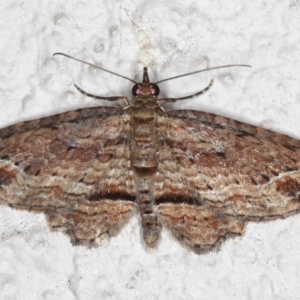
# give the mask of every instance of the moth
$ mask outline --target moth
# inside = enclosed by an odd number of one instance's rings
[[[45,214],[51,230],[61,230],[68,234],[73,245],[97,246],[104,235],[115,236],[136,210],[140,213],[143,239],[147,247],[156,247],[162,225],[166,226],[177,240],[196,253],[205,253],[213,249],[218,249],[226,238],[242,235],[248,221],[258,222],[285,218],[300,211],[300,141],[284,135],[213,114],[190,110],[177,110],[166,112],[161,104],[198,96],[210,88],[213,81],[203,90],[193,95],[180,98],[159,98],[159,82],[151,83],[145,67],[142,83],[61,53],[55,53],[80,61],[129,80],[133,82],[133,101],[129,102],[125,96],[107,97],[90,95],[76,85],[77,89],[88,96],[109,101],[123,100],[124,108],[104,107],[86,108],[36,120],[17,124],[0,130],[0,204],[23,210]],[[201,70],[167,79],[172,79],[205,71]]]

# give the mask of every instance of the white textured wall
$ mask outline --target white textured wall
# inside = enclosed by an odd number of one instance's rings
[[[252,69],[227,69],[166,83],[161,85],[162,95],[181,96],[194,92],[207,85],[211,76],[216,79],[214,87],[201,98],[176,104],[176,108],[191,108],[220,114],[252,124],[279,131],[300,139],[300,58],[300,1],[248,1],[244,0],[228,1],[154,1],[141,0],[107,1],[10,0],[0,3],[0,127],[27,120],[88,106],[96,106],[94,101],[79,94],[72,85],[75,81],[90,92],[105,95],[130,95],[131,86],[129,82],[86,67],[62,57],[52,58],[54,52],[61,51],[89,61],[99,63],[105,67],[130,77],[141,78],[142,66],[148,66],[153,81],[209,66],[237,63],[252,64]],[[133,218],[120,234],[99,248],[90,250],[80,247],[73,247],[63,234],[50,232],[43,216],[0,207],[0,299],[65,299],[154,299],[300,299],[300,216],[263,224],[249,224],[244,237],[226,241],[220,252],[199,256],[184,249],[164,229],[156,251],[148,252],[141,242],[141,232],[137,217]]]

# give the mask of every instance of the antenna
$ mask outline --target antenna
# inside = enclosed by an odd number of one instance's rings
[[[244,64],[233,64],[231,65],[227,65],[214,67],[203,69],[180,75],[161,80],[153,84],[158,84],[167,81],[187,76],[192,75],[203,72],[218,69],[233,67],[249,67],[251,68],[252,66]],[[109,73],[130,81],[136,84],[138,84],[138,82],[134,81],[134,80],[127,77],[111,71],[88,62],[78,59],[66,54],[58,52],[57,52],[53,54],[53,56],[58,55],[64,56],[66,57],[85,64]]]
[[[139,83],[127,77],[111,71],[104,68],[98,66],[94,64],[87,62],[84,61],[73,57],[69,55],[63,53],[57,52],[58,53],[54,53],[53,56],[57,55],[61,55],[74,60],[88,65],[101,70],[117,76],[128,80],[136,84]]]
[[[249,65],[239,64],[234,64],[232,65],[228,65],[220,66],[209,68],[203,69],[180,75],[179,75],[165,79],[159,81],[154,84],[158,84],[167,81],[183,77],[203,72],[217,69],[233,67],[253,67]]]

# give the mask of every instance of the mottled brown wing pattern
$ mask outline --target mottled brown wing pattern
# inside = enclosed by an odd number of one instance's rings
[[[59,229],[68,233],[73,244],[83,244],[89,246],[96,244],[103,234],[115,235],[119,230],[120,226],[126,221],[135,207],[135,191],[133,175],[130,169],[129,150],[127,136],[130,129],[128,122],[128,116],[118,109],[109,107],[97,107],[68,112],[54,116],[19,124],[0,130],[0,204],[5,204],[17,209],[23,209],[46,214],[49,225],[52,229]]]
[[[154,196],[161,221],[171,230],[175,237],[197,253],[205,252],[220,245],[225,238],[234,235],[242,235],[246,221],[264,221],[287,217],[300,211],[300,141],[281,134],[235,121],[227,118],[197,111],[172,111],[166,116],[159,117],[158,128],[161,141],[159,170],[155,180]]]

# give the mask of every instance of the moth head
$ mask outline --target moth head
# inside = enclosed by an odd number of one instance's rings
[[[143,79],[142,83],[138,83],[134,85],[132,89],[132,93],[135,97],[139,95],[152,95],[156,97],[159,95],[160,91],[160,90],[157,84],[153,83],[150,82],[148,74],[147,69],[148,68],[144,67]]]

